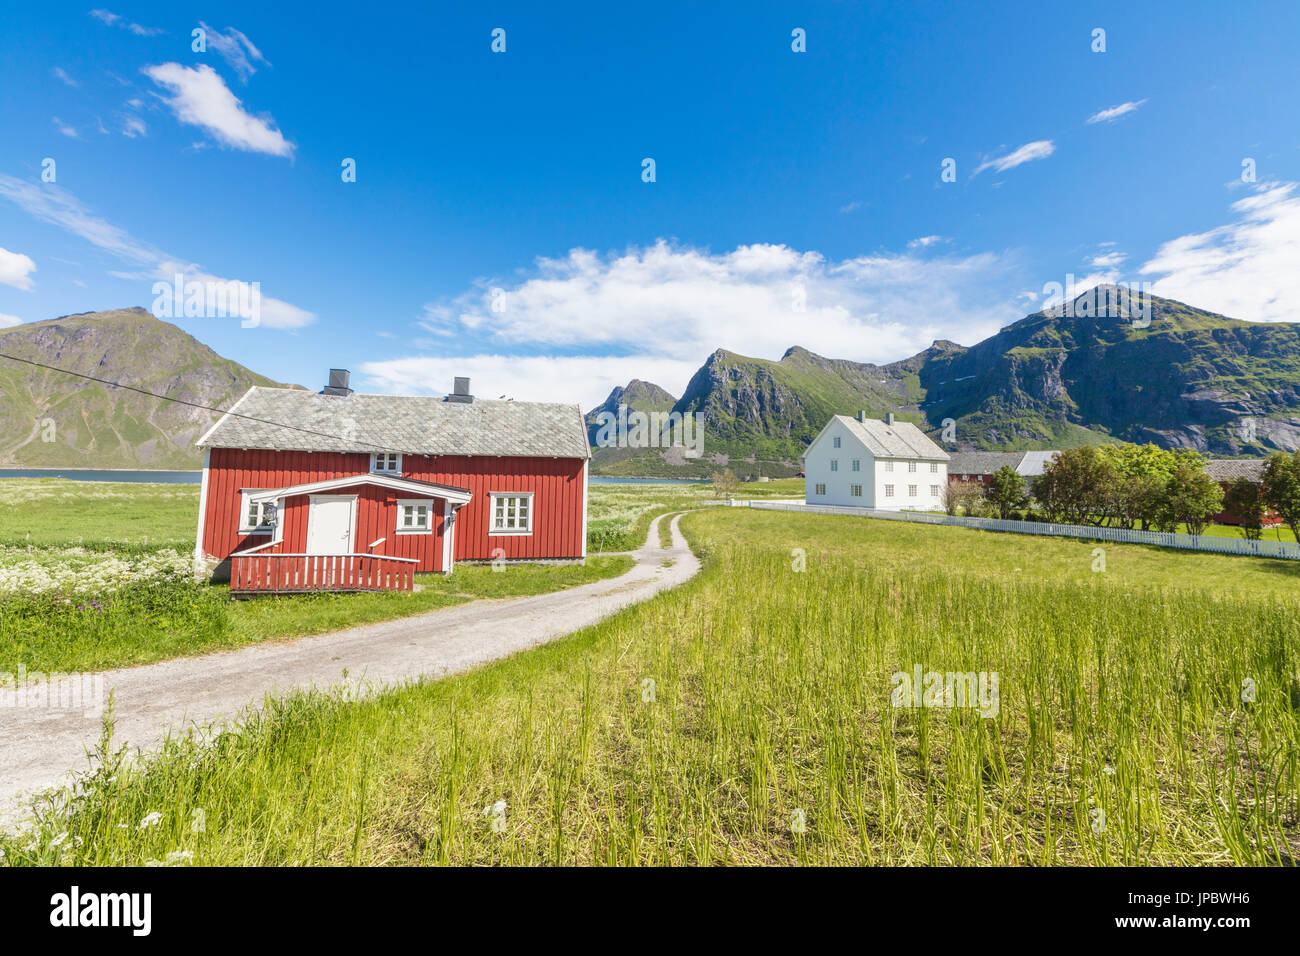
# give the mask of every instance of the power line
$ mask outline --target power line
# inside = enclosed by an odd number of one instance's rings
[[[389,452],[390,448],[361,440],[343,437],[244,414],[232,411],[155,393],[136,387],[15,356],[0,352],[0,358],[26,364],[118,388],[129,390],[154,398],[204,410],[273,426],[337,441],[367,446]]]

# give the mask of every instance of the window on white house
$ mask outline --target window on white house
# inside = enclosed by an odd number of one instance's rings
[[[940,493],[940,485],[930,485],[930,493],[932,497],[939,497]]]
[[[274,502],[254,502],[250,500],[251,496],[263,489],[249,489],[242,492],[242,504],[239,531],[243,533],[270,533],[274,530],[271,520],[274,510]]]
[[[913,473],[916,472],[916,461],[908,461],[908,471]]]
[[[833,438],[833,448],[841,448],[841,439],[838,435]]]
[[[938,473],[938,464],[933,462],[929,464],[929,469],[931,473]]]
[[[815,485],[814,494],[818,496],[824,496],[826,493],[826,485],[820,483]]]
[[[915,498],[917,495],[917,485],[908,485],[908,498]]]
[[[861,463],[860,459],[853,459],[851,468],[853,472],[859,472],[861,469]]]
[[[417,500],[398,500],[397,505],[397,523],[396,532],[401,533],[411,533],[428,532],[432,530],[432,516],[433,510],[431,501],[415,499]]]
[[[894,485],[890,484],[886,484],[884,487],[884,497],[894,497]]]
[[[490,534],[531,534],[531,509],[532,494],[492,494],[491,502]]]
[[[862,486],[859,484],[854,484],[850,486],[850,495],[854,497],[862,497]]]
[[[401,464],[402,456],[397,453],[376,453],[371,455],[371,473],[401,475]]]
[[[885,466],[885,471],[893,473],[893,466],[894,462],[892,460],[888,460],[884,462]]]
[[[833,458],[830,462],[830,469],[833,473],[838,471],[838,460]]]

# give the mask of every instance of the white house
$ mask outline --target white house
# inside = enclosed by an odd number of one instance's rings
[[[946,491],[948,455],[914,424],[896,421],[890,412],[884,421],[866,418],[865,413],[860,413],[856,419],[842,415],[834,415],[805,451],[806,503],[871,508],[881,510],[914,510],[943,511]]]

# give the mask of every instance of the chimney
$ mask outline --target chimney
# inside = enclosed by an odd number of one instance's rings
[[[888,426],[893,426],[895,422],[895,415],[891,412],[887,412],[885,416],[885,424]]]
[[[867,419],[867,412],[864,410],[860,410],[857,415],[857,419],[860,423],[864,423]]]
[[[329,369],[329,384],[322,390],[321,394],[337,396],[349,396],[354,392],[349,386],[350,374],[349,370],[343,369]]]
[[[455,377],[453,392],[445,397],[447,401],[462,403],[473,403],[473,396],[470,391],[470,379],[467,377]]]

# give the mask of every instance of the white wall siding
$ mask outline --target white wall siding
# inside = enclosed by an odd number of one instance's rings
[[[945,462],[933,462],[917,459],[881,459],[876,461],[875,486],[875,510],[910,510],[943,511],[947,480],[947,467]],[[909,494],[910,486],[916,486],[916,495]],[[915,465],[915,472],[909,471],[909,461]],[[888,486],[892,486],[893,494],[887,495]],[[892,463],[892,471],[887,470]],[[930,471],[933,464],[935,471]]]

